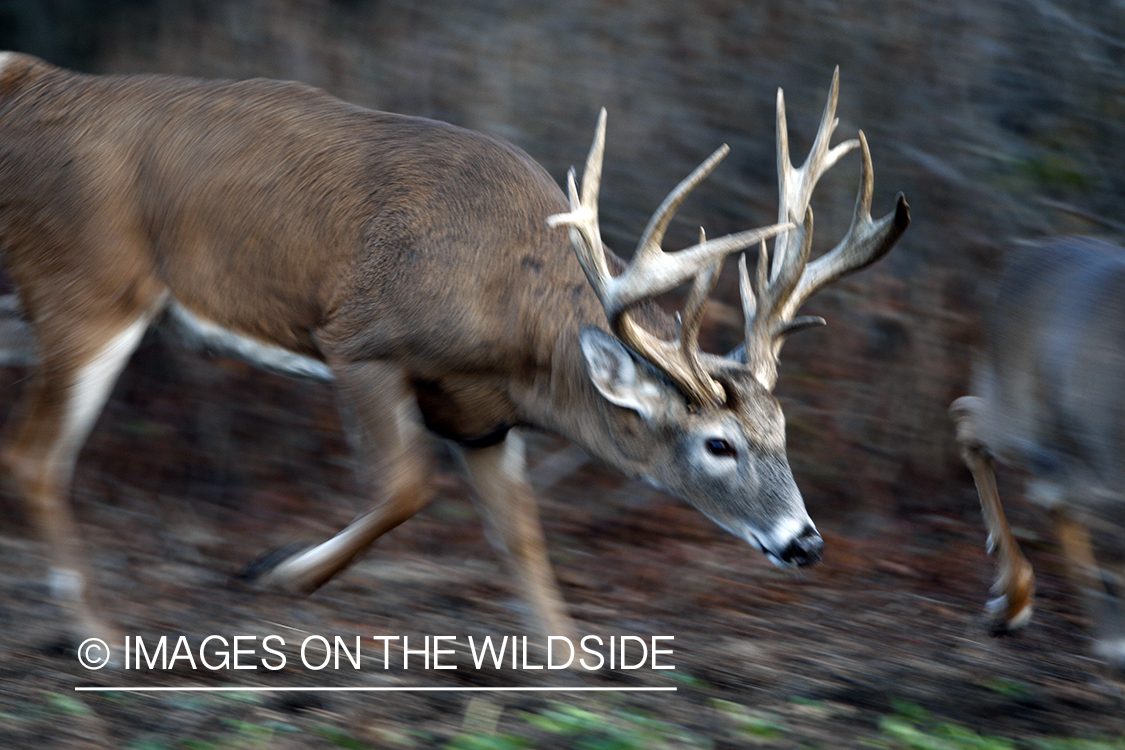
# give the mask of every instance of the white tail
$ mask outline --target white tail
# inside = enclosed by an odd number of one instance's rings
[[[988,534],[988,543],[997,560],[996,597],[989,605],[994,630],[1002,632],[1024,626],[1032,615],[1035,578],[1006,520],[991,467],[994,458],[1030,471],[1029,497],[1050,510],[1073,583],[1082,595],[1095,640],[1095,652],[1111,666],[1125,669],[1125,424],[1125,249],[1087,239],[1055,240],[1013,251],[1017,257],[1005,274],[987,328],[989,341],[974,375],[974,396],[959,398],[951,407],[963,456],[976,481]],[[1102,543],[1097,555],[1090,534]]]
[[[72,74],[24,55],[9,55],[0,70],[0,227],[5,263],[36,336],[41,362],[11,421],[1,457],[51,545],[60,592],[88,630],[107,631],[84,601],[85,563],[65,499],[77,454],[117,375],[150,322],[172,323],[187,339],[289,374],[334,381],[353,414],[362,460],[377,485],[373,507],[334,538],[279,563],[265,577],[288,588],[313,589],[427,502],[426,462],[417,446],[422,425],[458,445],[487,517],[512,560],[540,628],[565,635],[573,631],[549,566],[515,427],[555,430],[606,462],[678,494],[785,566],[817,562],[822,546],[785,459],[784,417],[773,395],[774,359],[784,335],[803,324],[791,315],[823,283],[874,260],[892,246],[910,221],[905,201],[877,225],[870,222],[871,166],[866,146],[855,223],[841,247],[805,268],[812,227],[809,200],[817,177],[854,143],[827,150],[835,121],[836,82],[808,165],[794,172],[788,162],[783,110],[779,107],[779,148],[785,187],[779,224],[665,254],[659,243],[677,205],[719,159],[713,156],[658,209],[628,268],[601,245],[596,209],[604,136],[603,116],[579,193],[571,177],[571,201],[533,160],[506,142],[436,122],[364,110],[298,84],[265,81],[225,82],[149,76],[101,77]],[[754,320],[737,358],[703,354],[695,344],[704,306],[721,259],[782,232],[770,276],[745,296]],[[689,280],[694,285],[681,326],[650,299]]]

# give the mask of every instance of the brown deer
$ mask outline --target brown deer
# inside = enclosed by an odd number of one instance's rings
[[[974,394],[955,401],[951,407],[963,456],[975,479],[988,532],[988,548],[996,555],[998,571],[989,608],[993,630],[1003,633],[1024,626],[1032,614],[1035,578],[1005,518],[992,469],[994,458],[1030,472],[1027,497],[1050,511],[1073,584],[1081,594],[1095,640],[1094,652],[1111,667],[1125,672],[1125,482],[1125,249],[1093,240],[1078,238],[1045,242],[1015,250],[1015,258],[1002,277],[994,308],[987,322],[988,341],[974,374]],[[1090,537],[1099,541],[1100,566]]]
[[[829,147],[836,122],[836,77],[809,160],[798,170],[789,163],[782,98],[778,98],[779,223],[665,253],[660,243],[676,208],[727,152],[724,146],[675,189],[655,213],[627,266],[601,244],[596,211],[606,120],[602,114],[578,194],[572,171],[569,200],[539,164],[507,142],[438,122],[362,109],[303,85],[263,80],[209,81],[157,76],[87,76],[61,70],[29,56],[9,53],[0,60],[0,236],[4,261],[36,337],[40,361],[8,428],[2,461],[50,545],[53,587],[87,632],[112,633],[85,601],[86,567],[66,497],[76,457],[117,376],[150,323],[171,323],[190,341],[293,375],[333,381],[354,420],[362,461],[378,488],[371,508],[330,540],[284,559],[265,578],[288,589],[311,590],[324,583],[381,535],[416,514],[429,497],[419,437],[423,425],[458,446],[486,517],[509,556],[539,628],[554,635],[573,632],[548,562],[517,428],[541,428],[562,435],[609,464],[682,497],[783,566],[809,566],[821,557],[822,541],[806,511],[786,458],[783,414],[772,394],[779,350],[789,332],[824,321],[794,314],[822,286],[883,256],[910,222],[905,200],[877,223],[870,216],[873,174],[864,137]],[[730,358],[701,353],[696,343],[704,307],[724,257],[760,243],[756,275],[742,270],[747,341]],[[862,149],[862,178],[851,229],[836,248],[810,263],[811,195],[820,175],[856,146]],[[652,299],[690,281],[692,286],[681,320],[663,311]],[[764,239],[777,236],[771,257]]]

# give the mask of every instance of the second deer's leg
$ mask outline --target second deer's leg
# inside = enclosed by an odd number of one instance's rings
[[[993,631],[1001,633],[1020,628],[1026,624],[1032,615],[1034,596],[1034,576],[1031,566],[1023,555],[1012,533],[998,495],[991,458],[979,435],[978,418],[982,405],[980,399],[973,397],[963,397],[955,401],[949,409],[956,426],[956,434],[962,457],[974,477],[988,534],[988,548],[997,560],[997,575],[992,590],[998,596],[988,604]]]
[[[1125,583],[1125,565],[1100,567],[1094,553],[1090,532],[1087,527],[1060,509],[1051,512],[1055,530],[1065,558],[1069,578],[1082,599],[1095,641],[1093,649],[1096,655],[1117,670],[1125,672],[1125,603],[1122,588]]]
[[[415,401],[398,367],[378,362],[334,366],[333,371],[349,417],[353,441],[358,449],[359,471],[377,498],[371,507],[331,539],[284,560],[264,576],[266,584],[294,591],[312,591],[325,583],[382,535],[411,517],[428,504],[432,493],[425,472],[426,461],[422,458],[421,427]]]
[[[504,441],[490,447],[461,449],[465,464],[478,494],[480,511],[494,532],[493,543],[507,554],[525,599],[544,634],[563,636],[573,639],[575,629],[559,591],[547,554],[544,536],[538,517],[536,500],[526,476],[524,441],[517,433],[510,432]]]
[[[50,583],[53,596],[68,609],[81,634],[116,640],[114,631],[98,617],[86,599],[87,567],[69,503],[70,481],[78,454],[122,369],[137,346],[152,316],[145,314],[130,322],[101,328],[83,335],[79,325],[55,337],[50,330],[41,331],[40,349],[41,363],[10,422],[2,450],[3,463],[19,494],[27,504],[38,531],[50,548]]]
[[[1125,560],[1118,560],[1113,563],[1102,565],[1102,576],[1107,596],[1107,605],[1103,611],[1103,621],[1097,632],[1098,642],[1095,649],[1099,657],[1105,659],[1109,666],[1117,672],[1118,676],[1125,677]]]

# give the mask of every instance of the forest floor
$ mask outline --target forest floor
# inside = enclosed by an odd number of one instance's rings
[[[825,561],[815,569],[784,572],[687,505],[620,476],[552,436],[532,438],[530,463],[556,573],[581,635],[636,636],[669,651],[635,669],[532,669],[545,663],[544,639],[531,634],[503,560],[489,545],[454,463],[435,440],[434,504],[380,541],[352,567],[309,597],[268,593],[237,583],[237,574],[259,554],[294,541],[323,540],[363,509],[329,391],[243,371],[239,365],[204,368],[203,380],[178,373],[175,359],[148,345],[122,382],[83,454],[75,479],[75,506],[101,609],[128,636],[155,647],[161,638],[217,665],[223,643],[243,635],[241,669],[211,669],[182,657],[168,668],[85,670],[62,638],[64,616],[46,597],[44,546],[30,539],[29,524],[10,493],[0,495],[0,741],[5,748],[487,748],[872,747],[1125,748],[1125,697],[1089,656],[1084,623],[1053,546],[1026,532],[1040,590],[1035,620],[1020,636],[995,640],[984,631],[980,615],[990,576],[979,518],[936,515],[896,520],[840,511],[826,498],[808,499],[826,541]],[[477,668],[468,641],[528,635],[527,661]],[[323,656],[316,636],[361,647],[360,669],[347,660],[315,670]],[[404,656],[402,644],[420,650],[426,636],[452,636],[437,657],[446,669],[425,668],[420,651]],[[5,413],[26,371],[0,368],[0,413]],[[240,687],[236,692],[128,692],[131,687]],[[352,688],[348,691],[252,691],[262,688]],[[638,639],[627,639],[627,661],[640,662]],[[110,692],[76,692],[75,687],[115,688]]]

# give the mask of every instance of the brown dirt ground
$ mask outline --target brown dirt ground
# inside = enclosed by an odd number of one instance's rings
[[[808,498],[828,545],[823,565],[799,575],[781,570],[683,504],[625,479],[550,436],[534,439],[531,461],[556,572],[582,631],[600,635],[674,635],[673,671],[571,673],[509,669],[476,671],[462,649],[449,659],[458,670],[384,669],[379,649],[366,647],[363,669],[312,671],[294,666],[303,635],[382,636],[500,636],[526,633],[513,584],[487,541],[452,462],[436,444],[438,499],[430,508],[383,539],[355,566],[308,598],[262,593],[231,582],[234,575],[261,552],[297,540],[320,540],[345,524],[362,506],[328,390],[265,376],[238,365],[200,363],[147,343],[119,386],[82,457],[76,480],[76,507],[103,606],[125,633],[150,639],[185,634],[196,646],[205,635],[283,635],[290,666],[281,671],[87,672],[61,643],[60,618],[42,583],[45,556],[9,492],[0,506],[0,745],[9,748],[438,747],[466,732],[516,734],[535,747],[853,747],[890,742],[879,721],[913,703],[934,719],[1026,743],[1045,736],[1108,737],[1125,743],[1125,699],[1087,655],[1088,640],[1052,545],[1031,541],[1027,548],[1039,574],[1039,606],[1034,624],[1018,638],[992,639],[980,627],[989,574],[978,517],[933,514],[911,518],[866,517],[839,507],[847,498]],[[139,695],[75,693],[75,685],[146,686],[530,687],[534,686],[677,687],[662,693],[373,692]],[[578,706],[634,733],[571,734],[526,720],[564,705]],[[26,371],[0,368],[0,412],[5,414]],[[645,721],[660,738],[634,741]]]

